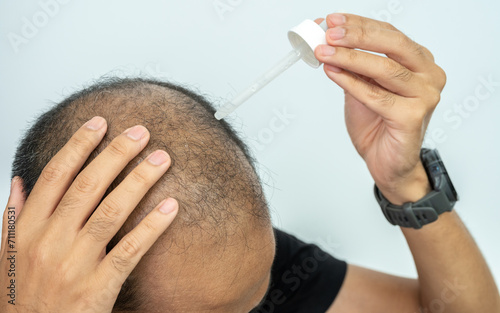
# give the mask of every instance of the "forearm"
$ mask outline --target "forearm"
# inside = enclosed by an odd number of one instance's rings
[[[500,313],[500,297],[493,277],[482,255],[475,242],[456,212],[452,212],[441,214],[437,221],[418,230],[406,228],[401,229],[411,249],[418,273],[421,306],[429,312],[437,311],[458,313],[467,312]],[[390,201],[398,202],[415,201],[427,193],[430,189],[428,184],[413,183],[411,188],[405,189],[405,195],[401,192],[395,193],[387,192]],[[421,170],[414,179],[421,182]]]
[[[431,311],[462,313],[469,312],[496,313],[500,312],[500,302],[498,290],[491,273],[480,251],[456,212],[443,213],[437,221],[418,230],[410,229],[402,229],[414,258],[419,277],[420,293],[421,306]]]

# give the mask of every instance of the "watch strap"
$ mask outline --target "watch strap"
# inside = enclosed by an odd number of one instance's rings
[[[425,225],[433,222],[437,220],[439,215],[445,212],[452,210],[455,202],[450,202],[445,192],[433,190],[418,202],[418,206],[410,202],[406,203],[401,206],[394,205],[389,202],[375,185],[374,191],[376,199],[379,203],[386,218],[391,224],[405,227],[409,227],[418,229]]]

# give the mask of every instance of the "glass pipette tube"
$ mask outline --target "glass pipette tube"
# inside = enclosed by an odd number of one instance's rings
[[[218,120],[222,119],[234,111],[238,107],[246,101],[252,96],[260,90],[302,58],[302,49],[305,47],[303,46],[293,50],[287,54],[287,56],[280,61],[273,67],[264,74],[254,81],[250,86],[239,93],[235,95],[233,99],[217,110],[215,116]]]

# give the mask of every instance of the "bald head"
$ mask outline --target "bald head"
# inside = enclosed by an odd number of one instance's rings
[[[98,83],[71,96],[42,115],[29,130],[18,148],[13,167],[13,176],[20,176],[24,181],[26,195],[30,193],[43,168],[84,122],[97,115],[105,118],[108,123],[108,131],[102,142],[90,157],[89,162],[115,137],[128,128],[138,124],[145,126],[151,133],[149,144],[114,181],[108,192],[118,185],[128,173],[152,152],[158,149],[166,150],[171,156],[172,164],[169,170],[146,195],[108,246],[108,251],[164,198],[173,196],[179,203],[179,213],[173,223],[141,261],[124,285],[114,308],[121,310],[188,312],[247,312],[260,301],[267,288],[270,268],[274,254],[274,240],[266,202],[250,156],[246,147],[228,124],[213,117],[214,109],[204,98],[186,89],[168,83],[141,79],[114,79]]]

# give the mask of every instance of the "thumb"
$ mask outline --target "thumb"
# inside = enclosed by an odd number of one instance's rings
[[[7,242],[9,224],[9,220],[11,221],[10,224],[13,225],[13,223],[17,218],[23,207],[26,199],[23,191],[22,180],[20,177],[17,176],[12,179],[9,199],[3,215],[2,230],[2,234],[0,255],[2,255],[5,248],[6,248]]]

